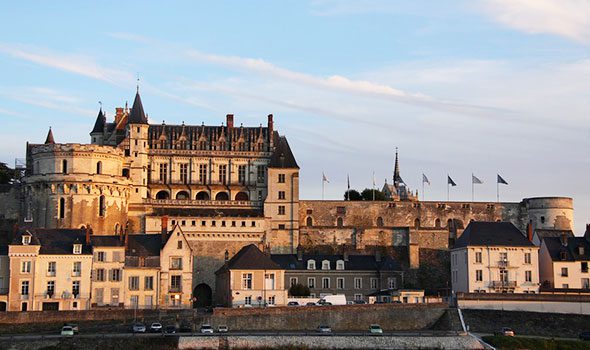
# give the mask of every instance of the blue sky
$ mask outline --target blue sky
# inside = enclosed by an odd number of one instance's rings
[[[87,142],[101,100],[109,118],[118,107],[133,99],[138,73],[144,108],[154,123],[222,124],[227,113],[234,113],[237,122],[255,126],[266,121],[266,115],[273,112],[278,130],[287,136],[301,167],[301,198],[321,198],[321,171],[327,174],[326,198],[341,199],[349,173],[353,188],[371,187],[373,171],[379,186],[392,177],[394,149],[399,146],[402,176],[411,188],[421,190],[421,173],[426,173],[432,184],[426,187],[426,200],[446,200],[446,176],[448,172],[459,185],[451,190],[451,200],[471,200],[471,172],[485,182],[476,187],[475,200],[496,200],[495,176],[499,172],[511,185],[501,187],[501,200],[515,201],[534,196],[574,196],[577,234],[581,234],[590,217],[588,115],[590,108],[590,0],[500,0],[444,1],[315,0],[311,1],[170,1],[165,4],[153,1],[52,2],[24,1],[0,2],[0,137],[5,141],[0,150],[0,160],[14,165],[14,158],[24,158],[25,142],[42,142],[50,125],[58,142]]]

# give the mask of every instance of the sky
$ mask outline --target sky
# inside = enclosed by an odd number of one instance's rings
[[[450,200],[470,201],[472,197],[472,173],[484,182],[475,186],[475,201],[496,201],[496,174],[500,174],[509,184],[500,186],[500,201],[516,201],[535,196],[566,196],[575,198],[575,234],[581,235],[590,219],[590,192],[587,180],[590,172],[588,115],[590,111],[590,0],[497,0],[413,1],[391,0],[225,1],[86,1],[0,1],[0,156],[0,162],[11,164],[25,157],[25,142],[42,143],[51,125],[56,141],[87,143],[101,103],[110,121],[117,107],[132,103],[137,83],[151,123],[221,125],[227,114],[235,114],[235,125],[255,126],[266,123],[266,115],[274,114],[276,129],[287,137],[300,167],[300,198],[321,199],[323,172],[326,176],[325,199],[342,199],[349,175],[351,187],[360,190],[392,181],[395,147],[399,149],[402,179],[425,200],[447,200],[447,174],[458,184],[450,190]],[[422,173],[430,180],[422,194]]]

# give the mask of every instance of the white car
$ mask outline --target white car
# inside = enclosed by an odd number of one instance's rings
[[[162,328],[162,324],[158,322],[155,322],[150,325],[150,332],[161,332],[163,327]]]
[[[133,323],[132,329],[133,333],[145,333],[146,331],[146,327],[144,324],[140,323],[135,323],[134,325]]]
[[[372,334],[382,334],[383,332],[382,328],[377,324],[371,324],[369,328],[369,332]]]
[[[229,330],[227,325],[219,325],[218,328],[218,332],[221,333],[227,333]]]
[[[317,327],[317,332],[322,333],[331,333],[332,331],[331,327],[327,325],[321,325]]]
[[[204,324],[200,326],[200,333],[205,334],[213,334],[214,332],[213,328],[210,326],[212,325]]]
[[[63,326],[60,334],[63,336],[72,336],[74,335],[74,331],[73,327],[69,326]]]

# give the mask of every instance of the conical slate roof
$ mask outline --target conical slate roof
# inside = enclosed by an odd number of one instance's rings
[[[128,122],[130,124],[148,124],[148,122],[144,111],[139,93],[140,92],[137,92],[135,98],[129,117]]]
[[[46,139],[45,144],[55,144],[55,143],[51,127],[50,126]]]
[[[106,118],[101,108],[98,114],[96,121],[92,130],[91,133],[103,133],[105,124],[106,124]]]

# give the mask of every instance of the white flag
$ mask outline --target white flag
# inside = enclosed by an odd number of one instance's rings
[[[329,181],[324,173],[322,173],[322,181],[325,182],[329,183]]]

